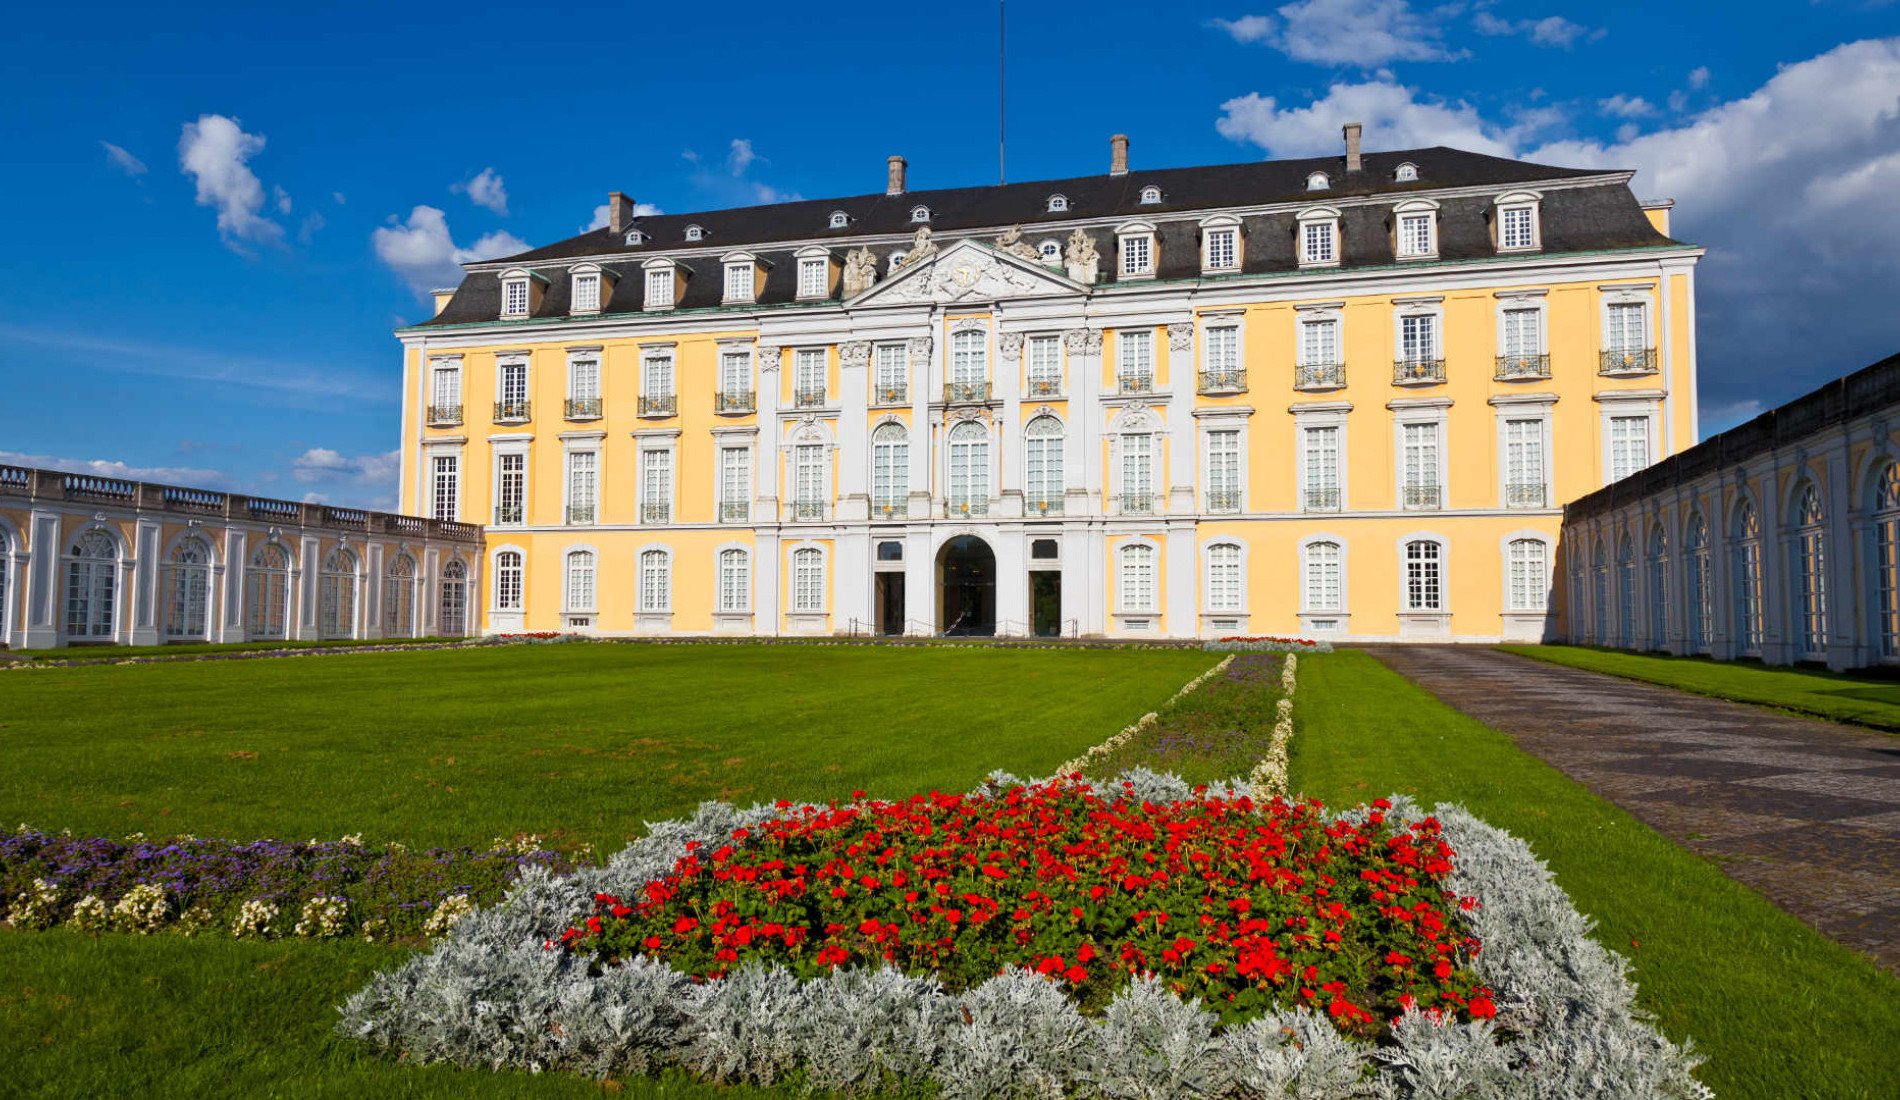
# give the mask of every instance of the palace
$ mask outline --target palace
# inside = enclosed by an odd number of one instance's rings
[[[1442,148],[1364,154],[1352,124],[1339,157],[1144,171],[1130,168],[1126,137],[1113,137],[1107,173],[1052,181],[912,192],[903,158],[890,157],[884,190],[855,197],[644,217],[628,195],[613,193],[607,226],[503,260],[469,264],[461,286],[438,292],[434,318],[398,332],[404,349],[403,510],[483,527],[480,628],[662,634],[971,634],[1157,637],[1283,632],[1348,639],[1534,639],[1561,632],[1548,600],[1564,503],[1633,473],[1696,439],[1694,269],[1702,250],[1669,238],[1669,202],[1639,202],[1627,172],[1563,169]]]

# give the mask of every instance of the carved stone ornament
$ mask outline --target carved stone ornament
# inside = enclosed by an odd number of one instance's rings
[[[982,418],[982,410],[972,407],[961,407],[949,412],[950,419],[961,421],[966,420],[977,420]]]
[[[840,364],[844,367],[863,367],[869,364],[871,357],[871,345],[869,341],[847,341],[839,346]]]
[[[1194,337],[1194,325],[1190,323],[1174,323],[1167,326],[1170,350],[1179,351],[1188,351],[1192,349]]]
[[[1005,260],[992,253],[977,248],[954,248],[936,260],[931,270],[887,283],[878,293],[876,300],[881,303],[947,303],[963,301],[987,301],[1036,294],[1060,293],[1063,288],[1049,279],[1018,266],[1015,260]]]
[[[912,243],[898,270],[906,270],[935,255],[939,248],[933,240],[929,226],[925,225],[918,227],[913,236]]]
[[[1057,412],[1053,407],[1045,403],[1039,406],[1031,415],[1031,419],[1042,416],[1046,416],[1057,417]]]
[[[1099,254],[1093,241],[1079,226],[1072,231],[1065,248],[1064,261],[1067,274],[1072,280],[1088,285],[1096,284],[1099,276]]]
[[[933,338],[929,335],[910,337],[907,342],[908,355],[913,359],[926,358],[930,356],[933,344]]]
[[[999,353],[1005,361],[1015,361],[1020,358],[1024,340],[1024,334],[1017,332],[1007,332],[1001,334],[999,338]]]
[[[862,246],[847,253],[843,270],[841,291],[844,298],[854,297],[873,286],[877,282],[878,263],[876,258],[867,247]]]
[[[1033,262],[1041,262],[1040,254],[1036,247],[1023,240],[1020,226],[1013,226],[996,239],[995,246],[1000,250]]]
[[[973,331],[987,331],[987,322],[981,318],[973,317],[966,317],[957,321],[952,327],[952,332]]]
[[[779,368],[783,349],[775,346],[758,348],[758,368],[762,371],[775,371]]]

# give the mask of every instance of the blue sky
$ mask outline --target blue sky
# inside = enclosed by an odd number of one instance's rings
[[[0,351],[7,365],[0,459],[383,507],[394,504],[399,352],[389,330],[427,315],[416,289],[453,276],[455,261],[563,238],[587,226],[612,188],[671,212],[881,189],[886,155],[908,156],[913,188],[979,183],[996,179],[996,8],[983,2],[910,10],[886,4],[771,5],[735,1],[554,12],[531,7],[331,5],[318,12],[245,6],[28,6],[10,16],[9,94],[0,108],[12,164],[0,177]],[[1606,12],[1601,5],[1314,0],[1285,4],[1016,3],[1009,5],[1009,178],[1026,179],[1105,171],[1109,133],[1129,132],[1136,168],[1334,152],[1341,121],[1366,121],[1368,148],[1444,143],[1557,163],[1638,168],[1637,193],[1677,199],[1676,234],[1711,247],[1700,278],[1703,419],[1717,430],[1900,347],[1900,37],[1900,5],[1858,3],[1732,4],[1714,21],[1704,5],[1667,0]]]

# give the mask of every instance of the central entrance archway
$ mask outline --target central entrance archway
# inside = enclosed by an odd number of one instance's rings
[[[995,633],[996,560],[993,551],[981,538],[966,535],[951,539],[940,549],[937,561],[937,575],[939,589],[938,628],[942,634],[961,636],[989,636]]]

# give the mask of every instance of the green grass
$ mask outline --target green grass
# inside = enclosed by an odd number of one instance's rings
[[[748,802],[969,788],[994,767],[1042,773],[1136,718],[1214,662],[1201,652],[746,646],[639,646],[567,644],[360,655],[336,658],[80,667],[5,674],[0,721],[0,821],[112,836],[134,831],[232,837],[332,838],[351,833],[416,845],[475,843],[527,831],[615,849],[650,820],[676,816],[711,798]]]
[[[1900,731],[1900,681],[1856,676],[1817,669],[1761,666],[1753,663],[1718,662],[1704,657],[1680,657],[1587,647],[1559,646],[1502,646],[1503,650],[1556,664],[1600,672],[1733,701],[1768,706],[1797,713],[1889,731]]]
[[[38,661],[111,661],[134,657],[199,655],[203,654],[407,645],[467,641],[463,638],[427,637],[377,640],[347,639],[256,641],[233,643],[180,643],[148,646],[82,645],[48,649],[22,650],[0,649],[0,658],[9,657]]]
[[[1301,658],[1291,776],[1293,788],[1332,803],[1354,803],[1396,791],[1426,802],[1453,801],[1530,842],[1583,912],[1598,921],[1598,939],[1632,959],[1642,999],[1672,1038],[1691,1037],[1710,1060],[1700,1075],[1722,1098],[1769,1097],[1887,1098],[1900,1095],[1900,983],[1861,957],[1825,939],[1697,857],[1513,745],[1506,736],[1448,707],[1363,653],[1344,652]]]

